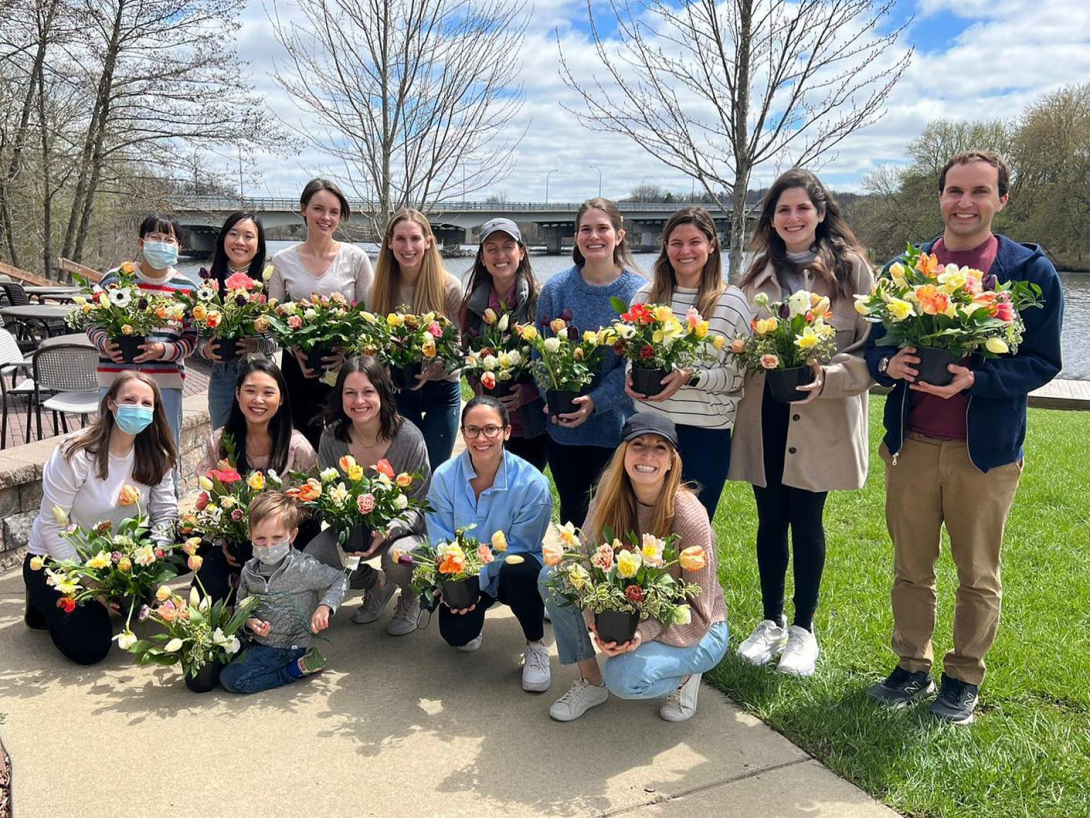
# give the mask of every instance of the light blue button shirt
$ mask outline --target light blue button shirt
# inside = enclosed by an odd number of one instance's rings
[[[483,542],[489,541],[495,531],[503,530],[508,543],[508,554],[530,554],[542,562],[542,542],[551,518],[553,501],[549,483],[543,474],[528,462],[504,450],[503,461],[492,486],[476,496],[470,481],[477,476],[468,451],[442,464],[433,474],[428,498],[433,510],[426,515],[427,533],[433,543],[453,540],[455,529],[476,525],[470,534]],[[481,591],[497,597],[498,577],[502,559],[484,566],[480,578]]]

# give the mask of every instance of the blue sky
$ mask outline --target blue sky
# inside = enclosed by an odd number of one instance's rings
[[[1090,4],[1082,0],[898,0],[891,19],[894,26],[915,15],[904,42],[917,49],[911,65],[890,96],[883,119],[842,142],[835,156],[828,156],[818,173],[835,189],[859,190],[865,173],[881,165],[903,163],[904,145],[932,119],[1014,118],[1041,94],[1090,78]],[[549,184],[551,200],[579,201],[598,192],[598,167],[602,168],[602,194],[620,198],[644,180],[676,190],[690,190],[690,181],[678,172],[662,166],[622,136],[591,133],[562,104],[578,109],[579,102],[559,77],[555,30],[568,61],[592,73],[597,63],[587,37],[586,0],[537,0],[521,55],[525,105],[510,121],[511,128],[530,129],[517,154],[514,170],[507,179],[468,197],[477,200],[490,193],[504,193],[512,201],[544,200],[546,172],[556,167]],[[250,63],[251,78],[266,98],[271,112],[299,127],[307,127],[307,117],[277,87],[271,76],[282,58],[275,43],[263,0],[251,0],[238,34],[239,51]],[[260,180],[246,183],[250,195],[295,196],[307,179],[318,173],[344,179],[344,166],[310,145],[291,156],[258,155],[250,158],[251,174]],[[755,187],[769,183],[778,170],[771,165],[757,170]],[[276,0],[282,15],[292,13],[292,0]],[[232,160],[223,164],[234,177],[238,167]],[[596,16],[609,8],[595,0]]]

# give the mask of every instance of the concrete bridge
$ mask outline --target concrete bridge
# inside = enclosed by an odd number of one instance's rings
[[[427,214],[438,240],[445,246],[456,246],[470,242],[478,227],[491,219],[503,217],[524,224],[529,222],[537,225],[541,242],[550,254],[560,254],[563,239],[574,237],[575,215],[581,202],[470,202],[445,202],[430,209]],[[298,200],[290,198],[253,198],[237,199],[195,196],[181,200],[175,211],[185,234],[183,240],[186,247],[198,253],[210,253],[219,228],[229,214],[241,209],[259,214],[265,228],[302,224]],[[617,202],[624,217],[630,241],[635,247],[655,247],[664,224],[671,214],[687,204],[683,202]],[[724,247],[729,246],[729,211],[705,204],[715,219]],[[366,214],[374,210],[373,203],[349,199],[352,213]]]

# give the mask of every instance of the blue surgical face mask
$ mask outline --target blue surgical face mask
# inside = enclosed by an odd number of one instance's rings
[[[153,269],[162,270],[174,266],[178,260],[178,248],[176,244],[157,241],[145,240],[142,252],[144,258]]]
[[[261,563],[265,565],[275,565],[284,559],[288,554],[292,545],[288,539],[281,542],[267,546],[255,546],[253,549],[254,554]]]
[[[137,435],[148,427],[153,422],[153,410],[147,407],[128,404],[119,405],[114,413],[116,423],[121,430],[132,435]]]

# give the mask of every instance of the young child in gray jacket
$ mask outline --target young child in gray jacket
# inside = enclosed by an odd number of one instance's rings
[[[221,683],[229,692],[252,693],[285,685],[322,670],[326,660],[316,648],[311,647],[312,635],[324,630],[346,595],[347,580],[344,574],[293,548],[292,544],[298,533],[300,512],[294,500],[281,492],[266,491],[253,501],[249,514],[250,532],[255,556],[243,566],[236,599],[257,596],[261,603],[244,625],[251,638],[243,650],[222,670]]]

